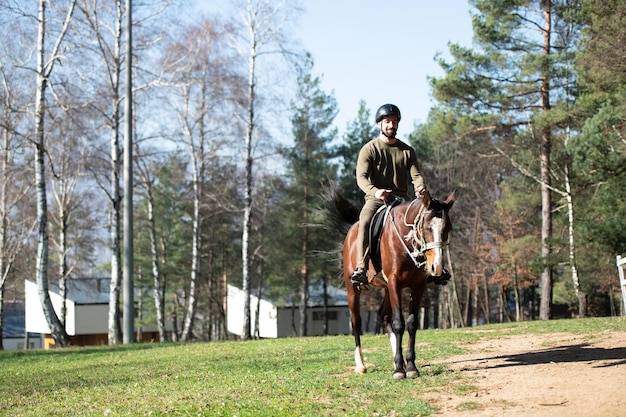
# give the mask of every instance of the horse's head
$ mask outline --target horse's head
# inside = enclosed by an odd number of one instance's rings
[[[437,277],[442,274],[444,261],[443,250],[449,243],[449,234],[452,229],[452,224],[448,213],[454,202],[456,197],[456,191],[453,191],[444,202],[432,198],[427,192],[423,198],[423,205],[421,211],[415,224],[415,234],[419,239],[420,250],[424,255],[426,259],[426,270],[431,275]]]

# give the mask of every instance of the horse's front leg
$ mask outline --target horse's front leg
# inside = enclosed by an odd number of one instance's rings
[[[393,337],[391,341],[394,357],[394,368],[393,379],[404,379],[406,375],[402,350],[402,339],[405,328],[405,321],[402,313],[401,300],[401,290],[394,288],[389,288],[390,301],[392,312],[392,319],[391,326],[393,333]]]
[[[420,302],[423,295],[423,290],[413,290],[411,292],[411,300],[409,306],[409,312],[406,323],[408,335],[408,339],[406,355],[406,376],[409,378],[414,378],[420,375],[415,363],[416,356],[415,351],[415,343],[417,328],[417,321]]]

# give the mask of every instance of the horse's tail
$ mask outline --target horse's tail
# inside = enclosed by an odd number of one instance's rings
[[[362,204],[350,200],[340,193],[335,183],[331,182],[325,188],[322,193],[322,210],[326,219],[327,224],[344,235],[352,225],[358,220]]]

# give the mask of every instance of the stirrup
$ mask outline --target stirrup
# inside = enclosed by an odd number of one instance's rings
[[[367,289],[369,284],[366,270],[364,268],[358,267],[354,270],[354,271],[351,276],[350,281],[353,285],[355,285],[360,289]]]

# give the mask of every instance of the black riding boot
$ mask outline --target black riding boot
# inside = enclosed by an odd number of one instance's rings
[[[451,273],[450,275],[449,271],[444,268],[441,275],[436,277],[434,276],[429,276],[428,279],[428,283],[432,282],[436,284],[436,285],[440,285],[444,286],[447,285],[451,278]]]
[[[357,284],[355,285],[363,286],[368,284],[368,280],[367,273],[366,269],[361,267],[357,267],[352,274],[350,279],[352,284]]]

